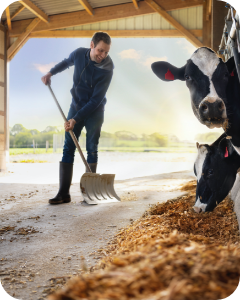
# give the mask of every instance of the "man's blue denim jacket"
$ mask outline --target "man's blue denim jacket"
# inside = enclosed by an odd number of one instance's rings
[[[76,115],[73,118],[77,123],[82,120],[86,118],[96,109],[103,110],[107,100],[106,97],[106,93],[110,84],[113,74],[114,65],[109,55],[100,63],[93,62],[90,58],[90,49],[81,47],[72,52],[69,56],[69,58],[65,59],[61,62],[54,66],[50,71],[51,74],[54,75],[74,65],[73,86],[71,90],[72,98],[72,105],[77,111]]]

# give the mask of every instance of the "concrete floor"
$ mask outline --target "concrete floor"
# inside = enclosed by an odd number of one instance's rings
[[[73,183],[71,187],[72,203],[55,206],[48,205],[48,199],[55,196],[58,186],[58,171],[61,154],[25,155],[11,157],[11,161],[8,165],[8,173],[0,177],[0,279],[6,292],[0,287],[0,300],[18,299],[27,300],[45,299],[50,289],[54,286],[62,286],[70,275],[80,274],[85,268],[89,268],[97,263],[101,256],[97,250],[105,248],[121,228],[126,227],[134,220],[140,218],[150,205],[168,200],[183,194],[178,188],[185,182],[195,178],[192,171],[179,171],[183,170],[192,170],[193,162],[196,154],[182,153],[110,153],[104,152],[99,156],[100,173],[116,173],[115,190],[122,200],[121,202],[91,206],[85,204],[80,193],[79,182],[84,169],[80,159],[76,157],[74,168]],[[12,163],[27,159],[44,160],[49,163]],[[240,289],[228,298],[239,299]]]
[[[47,169],[47,164],[11,164],[8,175],[0,178],[0,214],[1,228],[11,229],[0,231],[0,247],[1,251],[0,258],[0,279],[5,290],[16,299],[32,300],[44,299],[51,288],[51,278],[55,286],[57,281],[59,286],[63,286],[63,276],[74,275],[82,272],[85,267],[91,267],[101,258],[96,250],[105,248],[120,229],[130,224],[131,221],[138,218],[153,204],[171,199],[182,194],[179,188],[183,183],[194,178],[193,173],[188,171],[148,176],[115,181],[115,189],[118,195],[122,198],[122,202],[90,206],[85,204],[79,191],[79,182],[74,182],[71,187],[72,203],[54,206],[48,205],[48,199],[55,196],[58,187],[58,183],[36,183],[32,178],[40,175],[43,182],[53,174]],[[24,183],[14,183],[18,177],[18,182],[25,181]],[[42,168],[46,171],[42,174]]]

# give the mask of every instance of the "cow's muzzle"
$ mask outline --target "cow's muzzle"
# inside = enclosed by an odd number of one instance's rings
[[[202,121],[202,122],[210,128],[219,127],[221,127],[223,123],[227,117],[226,111],[226,107],[222,99],[218,99],[210,97],[207,97],[200,103],[199,108],[199,114]]]

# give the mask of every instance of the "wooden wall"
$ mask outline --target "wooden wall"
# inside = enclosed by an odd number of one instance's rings
[[[7,111],[8,107],[7,102],[7,64],[6,41],[6,31],[5,27],[0,24],[0,172],[2,172],[6,171],[6,161],[8,154],[9,150],[8,143],[8,133],[7,135],[8,129],[8,116]]]

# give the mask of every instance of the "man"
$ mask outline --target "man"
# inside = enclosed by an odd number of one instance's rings
[[[86,139],[87,161],[93,173],[96,173],[98,157],[98,146],[101,129],[104,119],[104,107],[106,103],[106,93],[110,84],[113,74],[114,65],[108,53],[111,45],[111,38],[107,33],[101,32],[96,32],[93,36],[90,44],[90,48],[79,48],[72,52],[67,60],[65,59],[50,70],[51,71],[41,78],[45,85],[50,84],[52,76],[74,65],[73,86],[71,90],[72,97],[72,101],[67,118],[68,122],[64,123],[65,131],[65,141],[62,160],[60,163],[60,184],[58,194],[53,198],[49,200],[49,204],[54,204],[69,203],[71,199],[69,191],[72,179],[74,156],[76,148],[74,143],[68,131],[72,129],[78,139],[83,128],[86,127]]]

